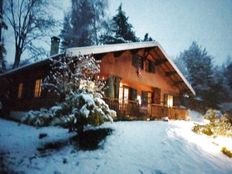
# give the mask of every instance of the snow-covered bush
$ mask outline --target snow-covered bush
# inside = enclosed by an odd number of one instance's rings
[[[223,136],[232,137],[232,123],[230,119],[228,118],[226,114],[223,115],[220,111],[211,109],[209,109],[204,116],[204,118],[209,120],[210,121],[208,124],[202,125],[198,125],[198,124],[193,127],[193,131],[197,133],[202,133],[211,136],[211,135],[216,136]]]
[[[212,120],[218,119],[219,118],[223,116],[223,113],[222,115],[221,111],[213,109],[208,109],[205,114],[204,117],[206,119],[211,121]]]
[[[77,92],[76,92],[69,96],[67,98],[64,102],[56,106],[54,106],[49,109],[42,109],[39,111],[31,111],[24,117],[22,121],[29,124],[40,127],[41,126],[46,126],[50,125],[57,126],[62,126],[78,132],[83,132],[84,126],[88,125],[98,126],[102,124],[107,121],[113,121],[112,117],[115,117],[116,115],[115,111],[111,110],[105,102],[101,98],[97,97],[94,98],[93,94],[86,92],[82,90]]]
[[[111,117],[115,111],[112,111],[108,106],[102,99],[98,97],[94,97],[94,95],[84,90],[80,90],[80,91],[70,94],[65,101],[61,105],[62,110],[61,108],[57,113],[56,117],[60,117],[60,113],[62,113],[62,115],[67,115],[65,116],[70,117],[70,114],[74,115],[74,119],[70,120],[68,127],[71,129],[78,131],[82,131],[84,126],[88,124],[95,126],[99,126],[100,125],[106,121],[112,121],[112,117]]]
[[[68,57],[63,57],[59,60],[53,60],[52,69],[45,81],[43,86],[55,92],[59,95],[64,97],[62,102],[48,109],[42,109],[39,111],[31,111],[23,118],[23,122],[37,126],[59,125],[81,133],[86,125],[98,126],[102,124],[106,121],[113,121],[112,117],[116,117],[116,112],[110,109],[106,103],[102,99],[104,84],[103,82],[96,79],[95,76],[100,71],[99,66],[95,59],[91,56],[81,56],[77,57],[72,58]]]
[[[48,126],[53,118],[54,115],[50,112],[51,111],[43,108],[38,111],[30,111],[22,118],[22,122],[24,122],[28,124],[33,125],[37,127],[44,126]]]

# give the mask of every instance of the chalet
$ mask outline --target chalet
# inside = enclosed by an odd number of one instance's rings
[[[164,117],[168,117],[172,119],[186,119],[187,111],[182,105],[181,100],[183,96],[195,95],[194,90],[185,78],[165,52],[158,42],[154,41],[148,42],[126,43],[120,44],[104,45],[84,47],[68,48],[64,54],[57,54],[51,57],[57,59],[61,56],[70,56],[87,55],[92,54],[96,59],[100,61],[100,72],[96,77],[106,81],[108,87],[105,93],[105,100],[111,108],[116,110],[119,118],[129,118],[134,117],[144,119],[154,119]],[[0,75],[0,92],[2,107],[2,112],[9,113],[10,116],[19,115],[19,113],[33,109],[37,109],[51,106],[58,101],[58,97],[46,91],[41,88],[42,82],[49,70],[49,58],[38,62],[24,66]],[[50,54],[54,54],[58,52],[58,47],[59,39],[52,37],[53,46]]]

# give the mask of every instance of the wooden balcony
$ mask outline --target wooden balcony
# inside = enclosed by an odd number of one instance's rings
[[[168,107],[163,105],[155,104],[148,104],[147,107],[141,107],[137,101],[127,100],[129,101],[123,102],[125,101],[120,101],[117,99],[108,98],[104,98],[105,102],[109,105],[109,107],[117,112],[117,119],[124,120],[124,119],[129,120],[133,119],[137,120],[156,119],[162,119],[163,117],[167,117],[170,119],[180,120],[184,120],[187,119],[188,113],[187,109],[174,106],[175,107]]]
[[[151,116],[150,114],[151,119],[161,119],[163,117],[168,117],[169,119],[182,120],[186,120],[188,115],[188,112],[186,108],[182,108],[174,106],[175,107],[169,107],[161,105],[156,104],[152,104],[151,107]]]

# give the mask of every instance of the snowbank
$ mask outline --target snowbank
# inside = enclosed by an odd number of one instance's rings
[[[103,143],[105,148],[92,151],[81,151],[70,145],[64,147],[44,155],[39,155],[36,148],[45,142],[57,139],[66,139],[70,136],[65,129],[52,127],[37,129],[29,126],[21,125],[20,126],[16,123],[0,119],[0,154],[4,157],[4,161],[10,170],[14,171],[37,174],[41,173],[56,174],[76,173],[83,174],[100,174],[104,173],[119,174],[141,173],[152,174],[194,174],[198,173],[205,174],[211,173],[232,174],[232,160],[220,152],[217,145],[217,139],[213,144],[211,139],[205,136],[198,135],[191,131],[194,122],[178,121],[171,121],[167,122],[159,121],[140,121],[122,122],[106,123],[100,127],[114,128],[113,134],[107,137]],[[38,138],[39,133],[46,133],[49,135],[42,139]]]

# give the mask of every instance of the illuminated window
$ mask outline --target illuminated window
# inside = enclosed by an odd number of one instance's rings
[[[141,105],[141,96],[139,94],[137,97],[137,102],[138,100],[139,105]]]
[[[129,96],[129,89],[128,88],[124,88],[124,103],[127,104],[128,104]]]
[[[18,87],[18,93],[17,98],[22,98],[23,87],[23,83],[20,83]]]
[[[167,106],[169,107],[173,107],[173,96],[172,95],[168,95],[167,102]]]
[[[123,101],[123,88],[121,86],[119,89],[119,103],[122,103]]]
[[[129,89],[127,87],[123,87],[122,83],[120,83],[119,94],[119,103],[121,103],[128,104],[129,96]]]
[[[41,88],[42,83],[42,79],[39,79],[35,81],[35,86],[34,93],[34,97],[40,97],[41,96],[42,86]]]

